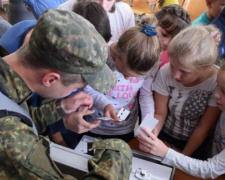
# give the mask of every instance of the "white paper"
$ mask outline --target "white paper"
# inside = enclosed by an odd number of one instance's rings
[[[152,116],[153,115],[147,114],[144,119],[140,125],[137,129],[135,134],[137,135],[139,133],[144,133],[142,129],[142,127],[144,127],[148,129],[150,131],[152,131],[158,122],[159,121]]]

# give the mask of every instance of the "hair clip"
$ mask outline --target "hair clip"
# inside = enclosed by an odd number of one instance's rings
[[[149,36],[156,36],[157,34],[156,28],[155,27],[145,23],[146,24],[142,25],[141,31],[139,31]]]
[[[216,32],[211,32],[210,35],[212,36],[216,43],[219,42],[220,42],[220,38]]]

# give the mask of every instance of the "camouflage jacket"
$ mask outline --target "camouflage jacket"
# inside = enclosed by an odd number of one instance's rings
[[[23,123],[20,118],[12,116],[0,118],[0,179],[8,179],[12,180],[17,179],[27,179],[31,180],[44,179],[75,179],[72,177],[63,175],[51,159],[49,153],[49,144],[43,137],[35,135],[32,128]],[[101,144],[98,140],[93,146],[97,152],[93,158],[89,162],[91,170],[84,179],[129,179],[129,175],[131,168],[131,161],[132,155],[127,144],[119,140],[112,140],[103,141]],[[32,92],[29,89],[20,77],[0,58],[0,83],[3,87],[2,91],[3,91],[14,101],[28,111],[29,110],[35,124],[40,133],[44,130],[46,126],[56,121],[61,118],[55,111],[55,101],[52,101],[47,104],[45,104],[38,108],[28,108],[26,102]]]

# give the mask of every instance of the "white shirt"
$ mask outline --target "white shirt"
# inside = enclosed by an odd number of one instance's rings
[[[203,82],[197,85],[190,87],[186,87],[181,84],[175,80],[170,70],[170,65],[171,64],[167,63],[160,69],[153,84],[153,90],[157,92],[162,95],[170,97],[168,105],[169,111],[165,122],[163,127],[163,131],[175,138],[182,140],[187,141],[198,124],[204,114],[207,107],[210,106],[216,107],[216,103],[213,94],[217,84],[216,83],[217,73]]]
[[[115,5],[115,12],[113,13],[107,12],[107,14],[109,18],[110,23],[111,31],[112,36],[108,44],[109,45],[118,40],[119,38],[122,34],[124,32],[130,28],[135,26],[135,23],[134,14],[132,10],[129,5],[123,2],[116,2]],[[75,4],[76,2],[77,4],[77,0],[69,0],[61,5],[57,8],[63,10],[72,11]]]
[[[132,27],[136,26],[135,25],[134,13],[133,12],[129,5],[123,2],[118,2],[116,3],[115,4],[115,12],[113,13],[107,12],[109,19],[110,23],[111,31],[112,36],[108,44],[112,44],[112,43],[117,41],[124,32]]]

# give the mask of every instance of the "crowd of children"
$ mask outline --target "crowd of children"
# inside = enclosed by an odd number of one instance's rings
[[[57,8],[62,11],[72,11],[80,15],[89,21],[108,44],[108,53],[107,64],[116,78],[116,85],[111,91],[104,93],[96,91],[90,84],[74,93],[82,92],[90,95],[93,99],[92,113],[84,117],[85,121],[95,123],[94,128],[83,134],[67,130],[62,119],[55,124],[48,126],[47,130],[44,135],[49,135],[51,140],[62,145],[74,148],[84,134],[103,139],[118,138],[128,142],[134,138],[135,125],[143,120],[148,113],[159,121],[153,131],[143,128],[144,133],[137,133],[140,149],[146,152],[163,157],[163,162],[175,166],[192,175],[204,178],[210,177],[214,178],[225,173],[225,113],[225,66],[222,62],[224,57],[224,33],[225,28],[224,21],[224,12],[225,0],[206,0],[207,10],[198,18],[192,22],[188,13],[179,5],[179,1],[173,1],[159,0],[159,10],[154,17],[143,19],[139,25],[135,26],[134,14],[128,5],[120,0],[81,0],[59,0],[53,3],[38,1],[25,1],[27,8],[31,10],[37,19],[46,9]],[[0,38],[0,57],[14,52],[28,42],[37,21],[32,19],[19,22],[8,29]],[[28,102],[31,108],[44,105],[45,100],[34,92]],[[131,112],[125,120],[121,121],[117,114],[122,107]],[[98,117],[110,117],[116,121],[98,121]],[[79,111],[85,111],[91,108],[83,107]]]

